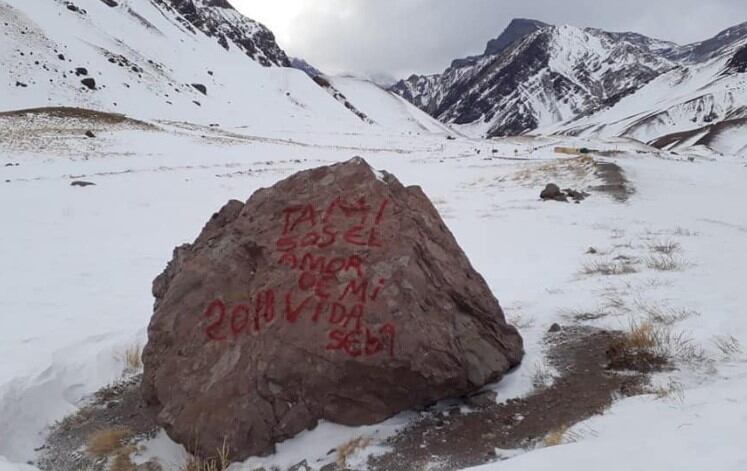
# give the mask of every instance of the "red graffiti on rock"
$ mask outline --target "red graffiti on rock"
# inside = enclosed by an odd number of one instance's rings
[[[278,268],[297,272],[295,285],[290,289],[280,290],[270,289],[262,290],[239,303],[227,303],[217,298],[207,305],[203,314],[209,323],[205,331],[206,336],[212,341],[224,341],[246,335],[257,335],[277,321],[293,326],[306,322],[327,325],[329,329],[324,349],[343,353],[353,358],[373,356],[379,354],[395,355],[396,326],[390,323],[370,327],[365,321],[367,303],[375,301],[386,288],[387,280],[380,278],[371,279],[367,276],[365,254],[384,247],[379,235],[380,225],[385,221],[390,202],[386,199],[372,207],[362,198],[353,202],[338,198],[322,209],[310,204],[286,207],[282,212],[280,233],[275,243]],[[344,249],[345,255],[334,255],[337,248]]]

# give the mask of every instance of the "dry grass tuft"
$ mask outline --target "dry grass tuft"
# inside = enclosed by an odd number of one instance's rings
[[[143,370],[142,355],[143,346],[139,343],[135,343],[126,347],[126,348],[117,355],[117,359],[121,361],[125,364],[124,374],[127,375],[136,374]]]
[[[627,240],[629,241],[621,242],[623,241],[613,244],[612,248],[617,250],[622,249],[629,249],[631,250],[636,248],[631,240]],[[620,240],[623,237],[619,237]]]
[[[688,229],[678,226],[672,232],[673,235],[687,237],[697,236],[699,232],[692,231]]]
[[[515,314],[508,319],[509,323],[514,326],[518,329],[523,330],[531,328],[535,325],[536,319],[531,316],[525,316],[521,314]]]
[[[89,454],[98,457],[108,457],[127,447],[126,442],[132,435],[131,429],[124,427],[112,427],[99,430],[91,434],[88,438],[86,448]]]
[[[627,350],[640,353],[644,352],[654,356],[671,361],[677,361],[689,363],[704,360],[705,354],[694,342],[683,333],[675,333],[668,325],[657,325],[649,321],[639,322],[631,321],[630,328],[625,338],[624,344]]]
[[[118,450],[114,453],[113,459],[109,468],[109,471],[136,471],[136,465],[131,461],[130,456],[132,452],[136,451],[135,447],[129,446],[131,447],[125,447]]]
[[[338,467],[346,468],[347,464],[347,460],[359,450],[363,450],[370,444],[371,440],[369,437],[358,437],[353,439],[337,448],[336,463]]]
[[[603,275],[607,276],[629,274],[638,272],[635,266],[634,267],[635,260],[627,258],[615,258],[617,259],[595,260],[589,261],[582,266],[582,273],[588,275]]]
[[[625,229],[619,228],[614,228],[610,230],[610,238],[614,240],[619,240],[614,245],[614,247],[618,247],[633,248],[632,241],[628,240],[626,243],[621,240],[627,235]]]
[[[720,350],[725,357],[730,358],[741,355],[743,352],[740,341],[732,336],[716,336],[713,341],[714,345]]]
[[[687,266],[687,262],[680,257],[673,255],[653,255],[647,258],[646,264],[649,268],[661,271],[679,271],[683,269]]]
[[[561,315],[564,317],[579,321],[585,322],[597,320],[611,315],[612,314],[599,307],[599,309],[565,309],[561,310]]]
[[[655,387],[650,391],[659,399],[671,399],[676,401],[680,403],[684,402],[684,389],[681,383],[672,380],[665,385]]]
[[[611,316],[617,316],[629,314],[631,311],[624,298],[613,294],[607,294],[602,296],[602,301],[595,307],[584,308],[566,309],[561,310],[561,314],[565,317],[584,322],[592,321]]]
[[[543,442],[545,447],[549,447],[578,442],[579,440],[583,438],[582,434],[571,431],[568,426],[562,426],[550,432],[545,436]],[[596,432],[590,431],[592,435]]]
[[[544,443],[546,447],[558,446],[564,443],[566,433],[568,432],[568,426],[564,426],[550,432],[545,436]]]
[[[181,471],[224,471],[228,469],[228,467],[223,467],[219,461],[215,459],[205,459],[197,457],[191,456],[185,464]]]
[[[625,340],[625,344],[629,349],[638,351],[645,350],[651,350],[656,348],[658,344],[658,338],[657,333],[653,324],[649,322],[637,323],[633,322]]]
[[[225,471],[229,468],[231,463],[230,458],[230,450],[225,440],[222,447],[216,451],[216,456],[209,458],[202,458],[191,455],[180,471]]]
[[[629,312],[626,301],[621,297],[613,294],[609,294],[604,296],[604,301],[601,305],[604,309],[613,311],[618,312]]]
[[[670,326],[657,324],[647,320],[642,322],[631,321],[629,330],[622,339],[610,346],[607,354],[609,361],[609,368],[615,370],[628,370],[644,372],[659,371],[670,368],[676,363],[698,366],[704,366],[709,362],[703,350],[682,333],[676,333],[672,331]]]
[[[657,240],[659,241],[654,241],[648,244],[649,249],[653,252],[665,255],[672,255],[677,252],[681,251],[681,247],[678,242],[671,240]]]
[[[657,304],[647,303],[637,299],[634,303],[636,308],[647,315],[648,320],[655,324],[661,324],[669,326],[692,317],[700,316],[700,313],[694,310],[682,308],[674,308]]]
[[[553,381],[553,375],[550,367],[546,363],[542,362],[536,362],[535,365],[534,370],[532,374],[532,384],[535,389],[542,389],[551,386]]]

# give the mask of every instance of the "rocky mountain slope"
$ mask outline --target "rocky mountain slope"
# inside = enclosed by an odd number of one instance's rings
[[[688,47],[689,52],[675,69],[661,75],[641,88],[634,94],[621,100],[613,106],[596,113],[540,130],[545,133],[557,133],[584,136],[622,136],[629,137],[661,147],[674,148],[696,145],[704,145],[721,152],[738,154],[747,151],[747,39],[747,29],[743,25],[741,35],[731,35],[731,41],[720,41],[717,48],[714,41],[707,41],[705,46]]]
[[[390,89],[428,113],[435,116],[442,100],[447,83],[454,80],[454,76],[461,70],[475,66],[483,57],[498,54],[517,41],[547,25],[536,20],[520,19],[514,19],[500,36],[489,41],[483,54],[453,60],[450,67],[443,74],[425,75],[412,74],[409,78],[395,83]]]
[[[727,71],[730,73],[743,73],[747,72],[747,45],[744,45],[739,49],[729,61],[727,65]]]
[[[718,33],[716,36],[705,40],[677,48],[672,57],[691,64],[710,60],[729,52],[736,45],[744,42],[747,37],[747,22],[743,22]]]
[[[502,136],[561,129],[576,133],[595,128],[590,123],[597,123],[596,131],[606,126],[608,118],[600,118],[606,111],[631,107],[632,102],[638,101],[639,113],[652,104],[650,97],[640,99],[649,84],[660,79],[665,80],[672,92],[664,92],[672,102],[678,102],[673,97],[697,76],[700,84],[719,82],[718,90],[706,93],[693,123],[741,117],[740,79],[729,79],[743,68],[745,52],[737,53],[739,47],[747,44],[747,23],[733,27],[706,41],[684,46],[634,33],[610,33],[598,29],[548,25],[527,20],[514,20],[499,37],[489,42],[483,54],[454,61],[444,73],[426,76],[414,75],[392,87],[393,91],[440,120],[457,126],[469,134],[487,136]],[[617,134],[648,139],[681,128],[679,120],[676,124],[669,123],[644,136],[621,128]]]
[[[264,26],[242,15],[226,0],[152,0],[166,9],[178,12],[182,24],[193,32],[197,29],[209,37],[215,38],[224,49],[229,50],[231,43],[263,66],[290,66],[290,61],[286,54],[278,45],[272,32]]]
[[[413,107],[403,109],[398,98],[392,97],[364,110],[356,106],[354,97],[345,95],[329,86],[320,86],[301,71],[291,68],[291,62],[267,28],[242,15],[224,0],[0,0],[0,111],[39,107],[66,106],[127,114],[139,118],[246,127],[259,131],[300,129],[324,132],[357,132],[384,127],[406,132],[422,130],[422,125],[443,129],[436,121]],[[390,115],[389,104],[404,114],[395,124],[376,119],[378,115]],[[403,130],[396,128],[404,122],[414,126]]]
[[[322,75],[324,75],[321,71],[309,63],[305,60],[301,58],[292,57],[290,60],[290,66],[296,69],[300,70],[304,72],[312,78]]]

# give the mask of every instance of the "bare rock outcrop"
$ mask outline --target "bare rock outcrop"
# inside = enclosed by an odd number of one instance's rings
[[[158,421],[173,439],[202,455],[210,455],[226,441],[234,460],[271,452],[275,444],[315,426],[320,419],[353,426],[379,422],[403,410],[424,407],[444,398],[466,395],[497,379],[522,360],[522,340],[515,328],[506,323],[500,305],[485,282],[473,267],[420,187],[404,187],[393,175],[374,171],[363,159],[355,158],[347,162],[300,172],[266,189],[259,189],[246,203],[230,201],[210,219],[194,243],[177,248],[166,270],[154,281],[155,311],[148,330],[149,340],[144,352],[143,395],[158,411]]]

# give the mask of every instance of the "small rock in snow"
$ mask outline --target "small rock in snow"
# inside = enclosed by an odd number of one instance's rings
[[[579,202],[583,200],[587,197],[590,196],[588,193],[571,189],[564,189],[565,194],[576,202]]]
[[[558,185],[553,183],[549,183],[541,193],[539,197],[543,200],[567,201],[566,195],[562,193]]]
[[[207,89],[205,85],[197,83],[193,83],[190,85],[204,95],[208,94],[207,93]]]
[[[86,78],[81,80],[81,83],[86,87],[91,90],[95,90],[96,88],[96,84],[95,79],[91,78]]]

